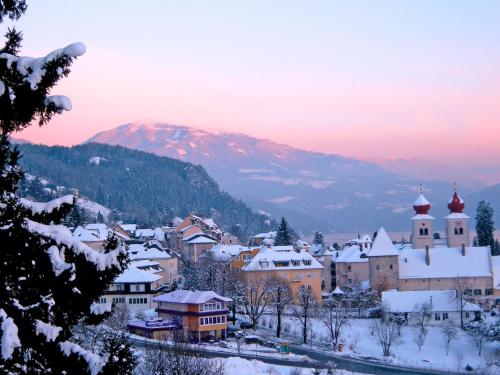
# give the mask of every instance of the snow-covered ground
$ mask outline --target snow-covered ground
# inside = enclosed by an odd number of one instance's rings
[[[224,363],[225,375],[292,375],[292,371],[295,370],[294,375],[312,375],[314,370],[313,368],[299,368],[287,366],[275,365],[268,364],[257,360],[248,360],[237,357],[230,357],[226,359],[218,359]],[[335,375],[357,375],[357,373],[346,371],[337,370]],[[323,370],[320,375],[325,375],[327,370]]]
[[[451,370],[455,371],[459,366],[462,370],[469,363],[474,369],[484,369],[486,374],[487,364],[492,362],[495,357],[498,362],[500,355],[500,346],[496,343],[484,343],[482,357],[478,356],[478,350],[465,333],[459,330],[457,338],[451,342],[449,354],[446,356],[445,343],[439,327],[429,326],[425,343],[420,352],[414,340],[414,327],[406,327],[402,328],[400,339],[393,346],[391,350],[392,356],[387,359],[390,363],[398,365]],[[351,321],[349,327],[345,328],[341,342],[345,344],[344,352],[338,354],[347,355],[345,354],[368,356],[383,359],[381,348],[380,348],[369,331],[373,321],[369,319],[356,319]],[[329,347],[330,339],[329,334],[322,322],[316,319],[312,319],[312,345],[325,348]],[[299,338],[302,337],[301,325],[296,319],[286,316],[283,328],[286,334]],[[265,316],[260,320],[268,330],[271,322],[272,328],[275,329],[274,316]]]

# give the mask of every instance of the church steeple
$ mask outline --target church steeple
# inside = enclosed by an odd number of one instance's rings
[[[412,244],[413,248],[425,248],[426,246],[433,247],[434,243],[433,234],[433,223],[434,217],[428,214],[431,207],[430,203],[423,194],[423,188],[420,184],[419,190],[419,194],[413,205],[416,214],[412,218]]]
[[[463,242],[466,247],[470,246],[468,222],[469,222],[470,217],[463,213],[465,206],[465,202],[460,197],[457,192],[457,188],[455,183],[454,188],[454,193],[452,197],[448,202],[448,207],[451,213],[445,217],[446,236],[449,247],[461,247]]]

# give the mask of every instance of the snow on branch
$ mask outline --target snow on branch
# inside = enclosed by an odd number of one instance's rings
[[[95,303],[94,301],[90,307],[90,312],[95,315],[101,315],[112,311],[112,305],[110,304],[103,304]]]
[[[66,270],[74,268],[73,267],[73,265],[64,261],[64,252],[55,246],[51,246],[47,251],[51,261],[54,274],[58,276],[63,272]]]
[[[70,356],[71,354],[75,354],[83,358],[87,362],[91,375],[97,375],[103,367],[104,363],[99,356],[89,351],[84,349],[80,346],[74,343],[69,342],[65,341],[58,344],[61,350],[66,356]]]
[[[24,198],[20,198],[20,203],[25,209],[30,210],[33,215],[48,214],[52,213],[54,210],[58,210],[64,204],[73,205],[74,195],[65,195],[65,196],[57,198],[46,203],[36,202]]]
[[[47,225],[38,223],[31,220],[25,220],[28,230],[33,233],[36,233],[44,237],[54,240],[58,245],[62,245],[75,253],[84,255],[87,261],[94,263],[97,269],[101,271],[115,266],[120,269],[120,264],[117,258],[118,255],[125,252],[126,250],[123,246],[119,246],[114,250],[108,253],[101,253],[92,249],[77,239],[73,238],[69,229],[62,225]]]
[[[46,65],[52,61],[62,57],[73,58],[83,55],[86,51],[86,49],[83,43],[75,43],[49,53],[46,57],[35,58],[24,56],[16,56],[11,54],[5,53],[0,54],[0,59],[6,60],[7,67],[10,69],[15,62],[17,70],[21,75],[26,76],[24,80],[29,84],[32,90],[36,90],[39,84],[42,80],[46,72]],[[64,73],[61,69],[59,73],[60,74]]]
[[[72,107],[71,99],[66,96],[62,95],[54,95],[52,96],[48,96],[45,100],[45,105],[49,106],[52,105],[55,107],[58,113],[62,113],[64,111],[62,110],[71,111]]]
[[[51,325],[40,320],[36,320],[36,334],[38,335],[43,334],[46,338],[46,342],[55,341],[62,329],[62,327],[54,326]]]
[[[2,332],[1,339],[1,354],[3,359],[7,360],[12,357],[12,355],[15,349],[21,347],[21,343],[18,334],[18,328],[14,322],[12,318],[8,317],[7,313],[2,309],[0,309],[0,318],[2,321],[0,328]]]

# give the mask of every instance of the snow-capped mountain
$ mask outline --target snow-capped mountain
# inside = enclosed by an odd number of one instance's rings
[[[324,230],[371,230],[382,224],[394,230],[409,228],[408,218],[412,215],[411,205],[416,196],[419,183],[417,179],[391,173],[374,163],[348,158],[333,154],[326,154],[298,149],[271,141],[233,133],[213,133],[189,127],[158,123],[134,122],[100,133],[86,141],[123,146],[200,164],[217,180],[223,189],[243,199],[255,208],[268,212],[274,216],[284,215],[298,228],[308,231],[317,228]],[[433,212],[438,215],[445,213],[444,206],[453,189],[450,183],[436,181],[425,183],[426,194],[431,201],[437,203]],[[460,193],[465,194],[470,190],[463,188]]]

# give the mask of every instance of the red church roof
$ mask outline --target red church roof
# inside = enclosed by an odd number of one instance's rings
[[[465,206],[464,202],[459,196],[455,190],[455,192],[453,196],[448,203],[448,207],[451,213],[462,213],[463,210]]]

